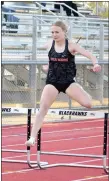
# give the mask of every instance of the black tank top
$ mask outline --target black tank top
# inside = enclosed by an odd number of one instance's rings
[[[47,78],[46,82],[53,83],[62,83],[60,84],[68,83],[72,82],[74,78],[76,75],[76,69],[75,60],[75,56],[70,53],[68,49],[68,40],[66,39],[65,45],[65,49],[62,53],[58,53],[56,52],[54,47],[55,45],[55,41],[53,41],[52,46],[48,54],[49,60],[49,68],[47,76]]]

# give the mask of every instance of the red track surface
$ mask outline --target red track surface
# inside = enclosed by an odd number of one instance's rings
[[[44,125],[42,131],[42,138],[41,147],[42,151],[58,151],[68,153],[88,154],[103,155],[103,120],[88,120],[86,121],[73,122],[65,123],[56,123]],[[30,169],[27,164],[15,163],[8,163],[2,162],[2,181],[31,181],[71,181],[89,181],[87,180],[96,181],[108,181],[108,177],[105,173],[103,169],[86,168],[74,167],[56,167],[44,169],[45,170]],[[17,126],[15,127],[4,127],[2,131],[2,148],[5,149],[26,150],[24,143],[26,139],[26,135],[22,137],[22,134],[26,134],[26,126]],[[75,163],[79,162],[82,164],[88,164],[102,165],[102,160],[98,158],[94,158],[74,157],[63,156],[45,155],[41,155],[41,160],[50,163]],[[25,153],[22,153],[2,152],[2,158],[6,158],[24,160],[28,159]],[[31,160],[36,160],[36,146],[31,149]]]

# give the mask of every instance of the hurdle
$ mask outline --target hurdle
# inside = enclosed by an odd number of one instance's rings
[[[15,163],[20,163],[25,164],[27,163],[29,165],[33,164],[33,165],[35,168],[39,166],[38,165],[37,161],[30,161],[30,148],[28,145],[27,150],[19,150],[15,149],[17,150],[11,149],[2,149],[2,152],[8,152],[21,153],[25,153],[27,156],[27,160],[20,160],[10,159],[2,158],[1,160],[2,162]],[[7,110],[8,113],[9,109],[12,110],[9,112],[14,113],[19,113],[17,112],[21,113],[21,109],[23,111],[23,113],[27,114],[27,141],[30,137],[31,131],[31,129],[29,125],[31,125],[31,110],[26,108],[20,108],[22,109],[19,108],[3,108],[3,113],[5,109],[6,110]],[[40,162],[41,166],[42,164],[43,166],[48,164],[48,162]],[[27,112],[28,109],[28,114]]]
[[[108,175],[109,173],[109,168],[106,164],[107,152],[107,134],[109,134],[107,129],[108,127],[108,119],[109,113],[99,112],[103,115],[104,121],[104,131],[103,148],[103,155],[84,154],[79,154],[63,153],[49,152],[41,151],[41,128],[39,131],[37,137],[37,164],[40,169],[42,169],[54,167],[60,167],[58,166],[67,167],[76,167],[89,168],[93,168],[104,169],[104,170]],[[43,165],[40,160],[41,153],[42,154],[48,155],[69,156],[82,157],[97,158],[101,158],[103,162],[103,165],[87,165],[83,164],[69,163],[63,163],[49,164]],[[66,110],[62,109],[64,110],[54,110],[54,113],[57,114],[63,114],[63,113],[71,115],[80,115],[96,117],[97,113],[98,114],[100,113],[97,111],[94,112],[90,111]],[[28,121],[28,128],[31,127],[30,120],[29,120],[31,116],[31,109],[28,109],[29,118]],[[35,168],[35,165],[34,165],[29,162],[28,163],[29,167],[31,168]],[[28,153],[28,157],[30,157],[30,149],[29,147]],[[30,128],[28,131],[28,135],[31,135],[30,134]],[[53,112],[53,110],[52,110],[48,112]],[[28,137],[30,136],[26,136]]]

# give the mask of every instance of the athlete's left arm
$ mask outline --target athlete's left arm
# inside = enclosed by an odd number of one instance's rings
[[[88,51],[81,47],[77,44],[73,44],[71,45],[70,43],[70,47],[71,53],[75,52],[79,53],[84,56],[88,58],[92,61],[93,65],[93,71],[95,72],[99,72],[101,69],[101,67],[98,63],[98,61],[94,55]]]

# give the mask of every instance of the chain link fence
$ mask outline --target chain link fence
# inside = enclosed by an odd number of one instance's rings
[[[35,66],[34,64],[35,70],[36,81],[34,87],[34,89],[32,85],[34,82],[32,83],[33,79],[31,75],[30,65],[3,65],[2,68],[2,106],[13,106],[21,105],[21,107],[31,107],[33,108],[40,105],[40,99],[42,91],[45,85],[46,78],[46,74],[42,71],[42,65],[39,65]],[[103,84],[102,86],[102,81],[101,76],[102,78],[102,72],[98,73],[95,73],[91,71],[91,65],[77,65],[77,72],[76,81],[92,96],[93,102],[93,106],[98,105],[106,105],[106,97],[108,100],[108,86],[107,73],[107,67],[106,65],[102,66],[102,69],[104,73],[103,78],[104,76]],[[69,99],[65,94],[61,93],[58,97],[54,104],[53,103],[52,107],[55,108],[69,107]],[[73,107],[77,107],[79,106],[76,102],[72,101],[72,105]],[[101,89],[101,85],[102,87],[104,89]]]

